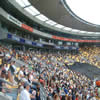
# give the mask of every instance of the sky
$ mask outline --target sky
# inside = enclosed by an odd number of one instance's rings
[[[95,24],[100,25],[100,0],[66,0],[67,3],[71,10],[79,17],[91,23]]]

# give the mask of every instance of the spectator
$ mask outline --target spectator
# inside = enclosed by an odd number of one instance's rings
[[[32,97],[33,99],[36,98],[29,93],[30,85],[28,82],[25,82],[24,87],[25,89],[21,91],[20,98],[20,100],[31,100]]]
[[[20,70],[18,74],[18,76],[19,82],[23,77],[24,79],[24,66],[21,66]]]
[[[5,83],[4,82],[0,80],[0,92],[6,93],[4,92],[6,92],[4,88],[3,90],[4,85],[6,87]],[[4,79],[6,79],[6,71],[4,70],[2,70],[1,74],[1,78]]]

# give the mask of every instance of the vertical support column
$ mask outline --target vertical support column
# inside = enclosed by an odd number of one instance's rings
[[[26,49],[24,45],[23,46],[22,48],[25,53]]]

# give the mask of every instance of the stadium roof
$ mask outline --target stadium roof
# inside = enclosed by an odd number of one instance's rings
[[[89,18],[86,20],[82,19],[82,17],[80,16],[75,15],[77,14],[77,10],[74,8],[76,7],[78,9],[77,5],[73,7],[72,8],[73,4],[73,1],[71,0],[16,0],[17,3],[20,4],[21,7],[32,15],[39,20],[56,28],[74,33],[78,33],[95,34],[100,34],[100,26],[96,24],[90,23],[90,21],[87,21]],[[83,15],[89,16],[88,15],[88,14],[82,14]],[[85,10],[86,12],[85,7],[84,12],[86,13]],[[79,1],[77,0],[75,4]],[[80,10],[78,10],[80,13],[81,8]],[[87,0],[83,1],[86,2],[86,1]],[[69,3],[70,7],[68,5]],[[93,17],[90,18],[93,19]],[[74,11],[75,9],[76,11]]]
[[[91,32],[95,32],[94,35],[97,31],[98,34],[100,31],[100,26],[96,24],[99,24],[95,22],[93,22],[90,20],[85,19],[83,17],[79,16],[76,15],[78,14],[74,11],[73,13],[73,9],[75,9],[71,7],[73,5],[70,5],[70,7],[68,5],[73,1],[71,0],[66,1],[68,0],[29,0],[29,3],[27,3],[27,5],[22,6],[26,9],[32,8],[33,9],[32,7],[34,7],[37,13],[37,14],[35,13],[36,18],[38,18],[38,19],[43,21],[48,24],[53,26],[59,28],[66,30],[68,29],[69,30],[73,32],[76,32],[83,33],[87,31],[90,35]],[[27,2],[28,0],[16,0],[18,1],[22,1]],[[77,4],[78,1],[79,0],[75,0]],[[91,6],[92,7],[93,5],[93,1]],[[86,11],[85,5],[84,7],[85,8],[84,10]],[[93,20],[93,17],[89,18],[91,19],[92,18]],[[86,2],[86,1],[87,0],[83,1]],[[82,17],[83,19],[81,19]],[[95,4],[94,5],[95,7]],[[76,5],[75,6],[76,8]],[[87,15],[88,17],[88,14]],[[41,16],[43,17],[40,17]]]

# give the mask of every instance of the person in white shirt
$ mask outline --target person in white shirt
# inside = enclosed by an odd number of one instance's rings
[[[20,82],[21,82],[20,84],[19,91],[20,94],[23,89],[24,91],[24,86],[25,82],[29,82],[28,81],[26,78],[22,78]]]
[[[28,82],[25,82],[24,86],[25,88],[26,89],[22,90],[20,95],[19,100],[31,100],[31,98],[36,98],[29,93],[30,85]]]
[[[100,97],[100,88],[98,86],[97,94],[98,92],[98,97]]]
[[[9,69],[8,64],[4,64],[4,69],[5,67],[6,73]]]
[[[94,97],[89,100],[97,100],[96,97]]]
[[[22,90],[20,95],[19,100],[31,100],[29,91],[30,87],[29,83],[27,82],[24,84],[25,88],[26,89]]]
[[[24,73],[23,70],[24,72],[24,67],[22,66],[20,70],[18,75],[18,79],[20,80],[24,77]]]

